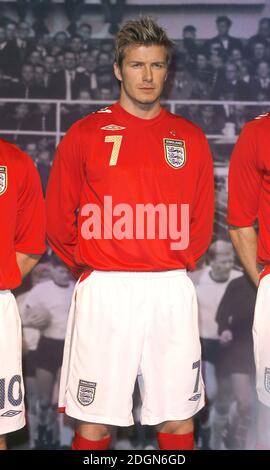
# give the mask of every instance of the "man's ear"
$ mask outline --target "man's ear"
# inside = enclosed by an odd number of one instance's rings
[[[115,77],[118,79],[116,80],[122,81],[122,76],[121,71],[117,63],[115,61],[113,67],[114,67],[114,71]]]

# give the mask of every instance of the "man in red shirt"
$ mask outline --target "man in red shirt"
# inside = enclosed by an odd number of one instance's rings
[[[59,406],[65,408],[67,414],[79,420],[73,444],[73,449],[107,449],[110,442],[110,425],[129,426],[133,424],[132,409],[132,392],[138,375],[142,398],[141,423],[158,426],[158,441],[161,449],[193,449],[193,429],[192,416],[204,406],[204,394],[201,371],[196,294],[192,283],[186,273],[186,269],[193,269],[197,260],[204,254],[211,240],[214,204],[212,159],[206,139],[202,131],[190,122],[168,112],[160,106],[160,96],[167,76],[172,44],[164,30],[148,17],[127,23],[118,34],[116,44],[115,74],[121,85],[119,102],[84,118],[73,125],[59,145],[49,181],[47,194],[48,238],[53,249],[66,263],[79,279],[76,287],[70,312],[61,378]]]
[[[264,449],[270,449],[270,344],[270,321],[269,316],[270,294],[270,232],[269,217],[270,195],[270,182],[269,178],[270,170],[269,147],[270,123],[270,112],[256,118],[245,125],[233,152],[229,172],[229,191],[228,222],[230,226],[230,235],[234,246],[245,269],[252,280],[258,288],[253,329],[254,350],[256,369],[256,385],[258,396],[260,402],[257,437],[257,448]],[[254,226],[258,219],[259,231],[258,236]],[[258,265],[265,266],[261,272]]]
[[[10,291],[20,285],[22,278],[32,270],[45,250],[45,210],[40,180],[38,173],[30,157],[22,152],[12,144],[0,139],[0,212],[1,220],[0,243],[0,380],[0,449],[6,449],[5,434],[19,429],[25,425],[24,406],[24,389],[22,377],[21,356],[22,343],[21,338],[21,324],[14,296]]]

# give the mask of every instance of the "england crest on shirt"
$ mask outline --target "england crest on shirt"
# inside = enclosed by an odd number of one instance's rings
[[[186,162],[186,154],[185,141],[181,140],[169,139],[165,138],[163,139],[164,143],[164,147],[165,159],[168,164],[172,167],[176,169],[183,167]]]
[[[85,381],[83,380],[79,380],[78,390],[77,397],[78,400],[81,405],[86,406],[90,405],[94,400],[96,388],[97,383]]]
[[[268,393],[270,393],[270,368],[265,368],[264,383],[265,388]]]
[[[7,167],[5,166],[0,166],[0,196],[6,191],[7,187]]]

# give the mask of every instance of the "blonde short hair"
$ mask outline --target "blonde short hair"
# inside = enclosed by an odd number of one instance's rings
[[[172,40],[169,39],[165,30],[161,27],[150,17],[145,16],[135,20],[128,21],[121,29],[116,36],[115,51],[115,63],[121,68],[123,62],[125,49],[129,46],[134,45],[146,45],[144,46],[157,45],[164,46],[167,51],[167,64],[169,64],[171,57],[174,44]]]

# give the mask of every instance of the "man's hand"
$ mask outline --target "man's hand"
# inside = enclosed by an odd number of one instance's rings
[[[233,337],[232,332],[229,330],[224,330],[221,334],[219,338],[221,345],[226,345],[230,342],[232,341]]]

